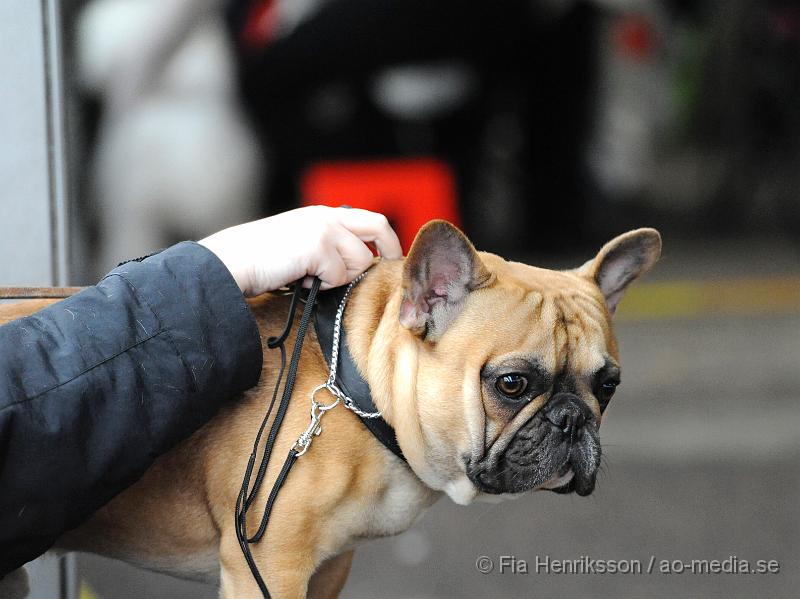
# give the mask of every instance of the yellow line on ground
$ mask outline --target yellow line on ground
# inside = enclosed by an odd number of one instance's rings
[[[682,318],[693,318],[713,315],[786,314],[800,313],[800,276],[783,276],[779,277],[715,279],[700,281],[664,281],[634,284],[627,292],[618,310],[620,320],[640,320]]]
[[[99,599],[98,597],[88,584],[86,582],[82,581],[80,586],[79,599]]]

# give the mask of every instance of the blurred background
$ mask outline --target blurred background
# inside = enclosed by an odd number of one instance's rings
[[[630,291],[617,316],[625,379],[602,428],[606,460],[598,489],[588,499],[540,493],[507,504],[461,508],[443,498],[411,532],[360,549],[344,596],[414,598],[535,596],[554,593],[568,597],[795,597],[800,583],[800,174],[800,6],[791,0],[506,0],[502,2],[390,0],[44,0],[41,4],[7,0],[0,8],[0,73],[6,83],[0,98],[0,246],[7,258],[0,266],[0,284],[89,284],[123,260],[240,222],[309,203],[344,204],[381,211],[389,217],[407,248],[422,222],[444,217],[462,226],[478,248],[539,265],[564,268],[581,264],[612,236],[637,226],[656,226],[664,236],[664,258],[653,273]],[[566,559],[722,559],[778,560],[779,575],[566,575],[478,573],[474,561],[481,556]],[[215,597],[215,589],[144,572],[90,555],[72,559],[83,598]]]

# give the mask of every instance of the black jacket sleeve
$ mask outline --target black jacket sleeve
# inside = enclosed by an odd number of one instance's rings
[[[74,527],[140,477],[156,457],[206,423],[225,400],[257,384],[262,364],[261,342],[255,320],[229,272],[213,253],[196,243],[184,242],[143,260],[126,263],[110,273],[99,284],[35,314],[0,327],[0,577],[47,550],[61,533]]]

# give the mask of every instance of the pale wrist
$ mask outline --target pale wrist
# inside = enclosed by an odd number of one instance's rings
[[[229,247],[229,240],[219,238],[226,231],[223,231],[196,242],[216,255],[217,257],[227,269],[243,294],[248,295],[250,288],[250,276],[249,269],[247,264],[243,264],[237,252]]]

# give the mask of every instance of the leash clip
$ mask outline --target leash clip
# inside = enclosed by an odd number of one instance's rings
[[[327,411],[336,407],[341,402],[341,392],[337,387],[326,382],[320,385],[314,389],[311,395],[311,420],[306,430],[302,433],[293,446],[293,449],[297,454],[296,458],[302,456],[308,449],[314,437],[320,435],[321,431],[321,418]],[[316,394],[324,388],[335,397],[334,401],[328,404],[319,403],[315,398]]]
[[[317,415],[314,411],[314,407],[312,405],[312,414],[310,423],[306,430],[302,433],[293,446],[293,450],[297,453],[297,457],[302,456],[309,448],[314,436],[318,436],[321,432],[321,413]]]

